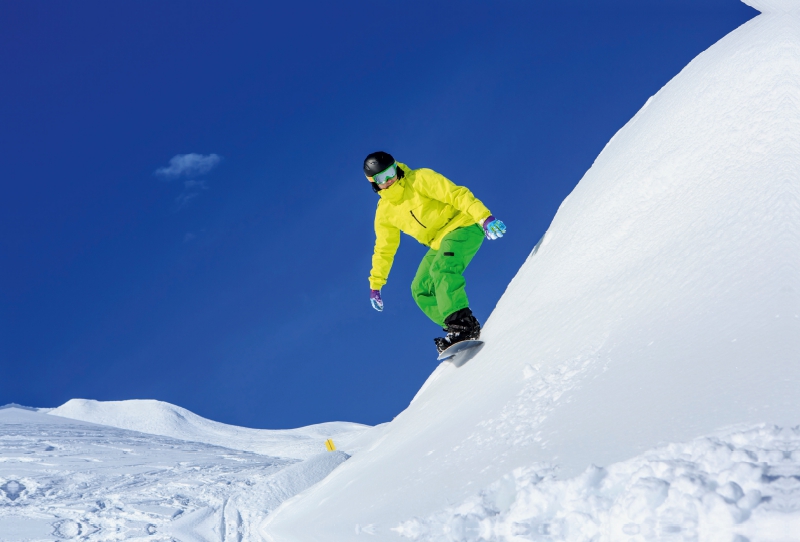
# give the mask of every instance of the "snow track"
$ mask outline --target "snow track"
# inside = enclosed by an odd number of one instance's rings
[[[262,540],[252,527],[283,501],[322,479],[349,456],[342,452],[324,453],[304,461],[272,457],[202,443],[152,435],[64,418],[16,408],[0,409],[0,539],[4,542],[58,540],[114,541],[118,540],[239,541]]]

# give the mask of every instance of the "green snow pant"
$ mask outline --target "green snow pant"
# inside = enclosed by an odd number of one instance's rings
[[[442,240],[439,250],[430,249],[421,262],[411,286],[412,294],[420,309],[440,327],[444,327],[445,318],[455,312],[469,306],[463,273],[483,242],[484,232],[482,226],[475,225],[459,228],[446,235]]]

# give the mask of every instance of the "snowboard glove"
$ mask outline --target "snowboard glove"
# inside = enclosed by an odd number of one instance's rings
[[[484,232],[487,239],[494,240],[502,237],[506,232],[506,225],[501,221],[496,219],[494,216],[490,215],[483,223]]]
[[[383,302],[380,294],[380,290],[371,290],[370,295],[370,301],[373,308],[377,311],[383,311]]]

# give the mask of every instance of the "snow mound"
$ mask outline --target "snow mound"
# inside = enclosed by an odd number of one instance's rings
[[[371,427],[360,424],[347,422],[329,422],[290,430],[267,430],[238,427],[205,419],[183,408],[164,402],[153,400],[136,400],[103,402],[81,399],[73,399],[47,413],[52,415],[151,434],[210,444],[277,457],[306,459],[325,451],[325,440],[334,437],[337,446],[347,448],[347,443]]]
[[[336,470],[334,475],[269,517],[263,529],[276,540],[354,539],[366,532],[386,541],[398,535],[391,528],[462,502],[509,473],[541,464],[551,465],[563,481],[577,477],[591,465],[610,466],[672,442],[686,442],[728,427],[764,424],[795,428],[800,422],[800,263],[800,22],[791,3],[757,1],[769,14],[757,16],[698,56],[657,94],[614,136],[560,208],[545,236],[514,278],[483,330],[484,349],[462,368],[443,365],[375,443]]]
[[[790,540],[800,532],[800,458],[800,429],[783,429],[773,426],[760,426],[655,449],[635,458],[603,468],[592,466],[580,475],[566,480],[558,480],[551,465],[534,465],[517,469],[474,496],[425,518],[411,518],[391,529],[404,537],[417,541],[538,540],[580,542],[610,542],[618,540],[717,540],[727,542],[741,540]]]
[[[40,410],[33,407],[29,407],[17,404],[18,403],[8,403],[8,404],[0,406],[0,410],[9,409],[15,409],[35,411],[39,411]]]

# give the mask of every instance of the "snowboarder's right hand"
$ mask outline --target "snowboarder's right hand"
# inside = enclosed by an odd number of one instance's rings
[[[497,219],[491,215],[484,220],[483,226],[486,238],[491,240],[495,240],[502,237],[506,232],[506,225],[501,221]]]
[[[380,294],[380,290],[371,290],[370,295],[370,299],[372,306],[375,310],[379,312],[383,310],[383,302]]]

